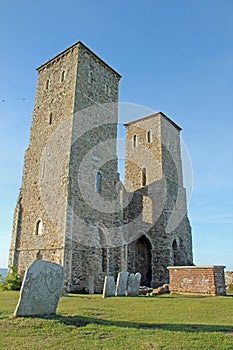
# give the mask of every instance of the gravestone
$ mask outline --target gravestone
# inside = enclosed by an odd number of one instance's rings
[[[24,276],[23,283],[21,288],[20,297],[18,304],[14,313],[14,316],[33,316],[48,315],[55,314],[59,299],[62,289],[63,284],[64,272],[63,267],[57,264],[40,260],[38,260],[33,262],[27,270]]]
[[[114,276],[105,276],[104,286],[103,290],[103,294],[102,296],[103,298],[115,296],[115,290],[116,288]]]
[[[118,296],[125,296],[127,293],[127,289],[128,277],[129,273],[126,271],[122,271],[124,272],[119,272],[118,275],[116,287],[116,290],[115,295]]]
[[[139,290],[141,278],[141,274],[139,272],[134,275],[133,273],[129,275],[128,280],[127,292],[127,296],[137,296],[139,294]]]
[[[89,294],[94,294],[94,276],[93,275],[89,275],[89,284],[88,288]]]

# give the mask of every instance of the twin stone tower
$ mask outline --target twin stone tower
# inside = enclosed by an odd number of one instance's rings
[[[124,269],[132,273],[140,272],[142,276],[141,284],[156,287],[168,282],[168,265],[193,265],[191,229],[187,215],[186,193],[183,187],[180,145],[180,127],[161,112],[125,124],[126,138],[124,186],[119,179],[117,154],[118,88],[120,75],[80,42],[78,42],[38,68],[38,77],[29,144],[25,154],[22,182],[14,214],[12,238],[9,257],[9,266],[16,265],[19,275],[23,275],[27,267],[35,260],[44,260],[54,262],[63,266],[65,274],[64,285],[68,292],[86,291],[102,292],[105,275],[115,275]]]

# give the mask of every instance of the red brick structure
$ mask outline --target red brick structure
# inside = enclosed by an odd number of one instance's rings
[[[213,296],[226,295],[226,291],[224,271],[225,266],[175,266],[171,267],[168,267],[170,280],[169,289],[171,293],[199,295],[209,295]]]

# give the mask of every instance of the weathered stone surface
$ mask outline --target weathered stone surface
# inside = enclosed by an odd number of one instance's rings
[[[137,296],[139,294],[139,290],[141,278],[141,274],[139,273],[135,273],[137,274],[129,274],[128,280],[127,291],[127,296]]]
[[[115,292],[116,286],[114,276],[105,276],[104,286],[103,291],[103,298],[115,296]]]
[[[124,272],[119,272],[118,275],[116,287],[116,290],[115,295],[118,296],[125,296],[127,293],[128,275],[130,274],[126,271],[122,271]]]
[[[64,276],[63,267],[57,264],[49,262],[43,261],[34,261],[30,267],[26,271],[21,289],[20,298],[18,304],[14,313],[14,316],[22,316],[45,315],[55,314],[59,299],[62,290],[63,280]]]
[[[153,290],[153,288],[148,287],[144,286],[140,286],[139,291],[139,295],[146,295],[150,294]]]
[[[233,271],[226,271],[225,274],[225,281],[226,287],[233,286]]]
[[[149,292],[149,296],[151,296],[165,294],[169,293],[169,284],[164,284],[164,285],[158,288],[154,289],[153,290],[150,294]]]

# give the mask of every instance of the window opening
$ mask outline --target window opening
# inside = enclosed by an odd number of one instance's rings
[[[91,70],[88,74],[88,83],[91,84],[93,80],[93,73]]]
[[[49,87],[49,85],[50,81],[51,80],[47,79],[46,84],[46,91]]]
[[[137,135],[134,135],[133,140],[133,147],[136,147],[137,145]]]
[[[63,82],[65,78],[65,71],[63,71],[61,77],[61,82]]]
[[[42,234],[42,222],[39,218],[39,220],[37,220],[35,230],[35,235],[39,235]]]
[[[147,133],[147,142],[150,143],[151,141],[151,133],[150,129]]]
[[[111,92],[111,90],[108,84],[105,84],[105,94],[108,96],[110,96]]]
[[[49,118],[49,125],[53,124],[52,123],[52,113],[51,111]]]
[[[102,185],[102,177],[100,172],[98,172],[96,178],[96,191],[99,193],[101,193]]]
[[[146,178],[146,168],[143,168],[142,171],[142,186],[145,186],[146,184],[147,179]]]

